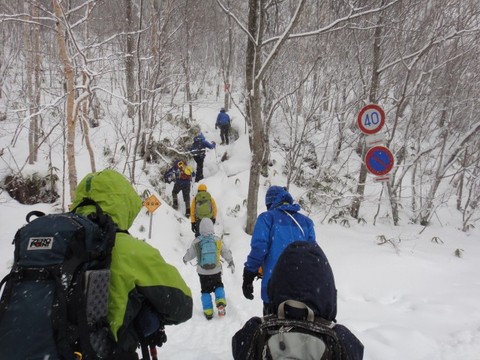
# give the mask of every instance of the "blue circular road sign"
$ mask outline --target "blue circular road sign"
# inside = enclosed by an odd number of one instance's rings
[[[385,175],[390,172],[393,167],[394,163],[393,156],[391,152],[387,147],[381,146],[375,146],[368,150],[366,154],[365,159],[366,166],[369,172],[375,175]]]

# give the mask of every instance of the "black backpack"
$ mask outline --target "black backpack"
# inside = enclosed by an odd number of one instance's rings
[[[280,359],[323,360],[347,360],[347,354],[336,333],[333,329],[336,323],[321,319],[315,319],[313,311],[303,303],[292,300],[287,300],[279,305],[277,314],[268,315],[262,318],[262,322],[255,334],[247,356],[248,359],[257,360],[261,359],[276,360]],[[308,313],[307,320],[298,320],[285,318],[285,305],[298,309],[305,309]]]
[[[116,226],[108,215],[104,214],[99,206],[93,200],[86,199],[69,213],[47,215],[38,211],[32,211],[26,216],[27,224],[18,230],[13,241],[15,246],[14,261],[11,271],[0,283],[0,289],[5,285],[0,301],[0,359],[80,359],[85,360],[107,358],[113,350],[114,342],[107,320],[108,293],[110,273],[111,252],[115,242]],[[74,212],[79,206],[95,205],[96,212],[85,217]],[[31,216],[38,217],[30,222]]]

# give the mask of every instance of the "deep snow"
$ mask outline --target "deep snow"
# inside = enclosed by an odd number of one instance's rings
[[[477,229],[468,234],[457,230],[457,216],[454,210],[442,209],[443,223],[438,222],[425,229],[421,226],[404,224],[395,228],[387,218],[381,218],[374,227],[367,209],[362,209],[368,224],[353,224],[348,228],[335,224],[320,223],[325,214],[319,213],[310,215],[316,224],[317,240],[331,262],[338,290],[338,321],[347,327],[365,344],[365,360],[415,360],[448,359],[476,360],[480,359],[480,235]],[[208,321],[203,317],[200,300],[200,286],[194,265],[183,265],[182,258],[192,239],[189,221],[167,204],[165,195],[156,193],[141,172],[136,185],[139,194],[145,189],[152,191],[163,203],[153,215],[152,237],[148,238],[150,218],[146,211],[141,212],[130,230],[132,234],[158,248],[166,260],[176,266],[192,290],[194,298],[194,314],[192,320],[180,325],[167,327],[168,342],[158,350],[159,359],[231,359],[231,336],[252,316],[261,314],[260,283],[255,283],[255,299],[251,301],[244,298],[241,291],[243,264],[249,251],[250,237],[243,231],[249,172],[248,140],[243,131],[244,125],[239,113],[233,109],[234,125],[240,130],[241,138],[227,146],[220,146],[208,152],[205,164],[205,183],[216,201],[219,209],[217,231],[226,233],[224,240],[231,248],[236,266],[234,275],[225,266],[223,276],[228,304],[226,317]],[[27,206],[19,204],[2,191],[0,195],[0,215],[2,226],[0,237],[0,276],[7,274],[13,255],[12,239],[18,227],[24,224],[25,215],[32,209],[54,212],[56,208],[46,204]],[[195,117],[199,122],[207,139],[220,143],[219,131],[213,129],[216,115],[221,103],[214,102],[195,109]],[[104,124],[91,130],[93,142],[97,148],[97,154],[102,154],[102,146],[111,139]],[[77,161],[79,180],[89,172],[89,161]],[[379,192],[382,186],[369,179],[366,190],[371,193]],[[259,194],[259,212],[265,210],[263,199],[266,189],[262,187]],[[270,179],[272,184],[285,185],[285,179],[278,174]],[[10,138],[0,135],[0,148],[7,146]],[[231,159],[220,163],[220,156],[227,150]],[[382,234],[390,241],[380,246],[378,238]],[[301,194],[301,189],[291,188],[294,198]],[[86,150],[78,143],[78,154],[86,154]],[[453,256],[456,249],[461,249],[462,257]],[[1,176],[9,172],[2,165]],[[171,190],[171,184],[166,186],[167,196]],[[7,134],[2,127],[0,134]],[[439,242],[431,241],[439,237]]]

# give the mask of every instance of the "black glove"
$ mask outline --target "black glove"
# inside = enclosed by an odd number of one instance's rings
[[[160,347],[167,341],[167,337],[163,326],[158,329],[159,330],[146,338],[145,339],[146,344],[150,346],[156,346]]]
[[[254,298],[253,291],[253,281],[257,275],[258,274],[249,271],[245,268],[244,267],[243,279],[242,290],[245,297],[246,298],[251,300]]]
[[[192,232],[196,233],[196,223],[194,222],[192,223],[191,224],[191,228]]]

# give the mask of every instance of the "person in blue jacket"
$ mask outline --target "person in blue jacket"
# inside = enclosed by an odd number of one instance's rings
[[[268,292],[270,300],[270,314],[277,314],[279,306],[286,301],[293,300],[303,303],[313,311],[315,319],[323,319],[332,323],[332,328],[338,337],[343,353],[342,359],[357,360],[363,360],[364,346],[356,336],[345,326],[337,323],[336,319],[337,311],[337,291],[333,271],[325,254],[317,243],[298,241],[290,244],[283,252],[278,260],[268,285]],[[235,360],[259,359],[257,352],[263,350],[259,345],[260,338],[257,331],[262,323],[262,318],[256,316],[248,320],[242,328],[232,337],[232,352]],[[287,305],[285,307],[285,319],[306,320],[306,310]]]
[[[243,282],[242,288],[244,296],[248,299],[253,300],[253,280],[257,277],[262,277],[261,290],[261,295],[264,305],[264,313],[268,313],[269,297],[267,293],[267,286],[276,263],[279,257],[287,246],[291,243],[297,241],[304,241],[316,243],[316,240],[313,221],[309,218],[299,212],[301,209],[299,204],[294,204],[292,196],[284,187],[278,186],[271,186],[267,191],[265,200],[267,211],[260,214],[255,225],[251,240],[251,250],[244,265]],[[261,269],[262,274],[258,273]]]
[[[204,161],[206,154],[206,149],[213,149],[216,147],[216,143],[213,140],[211,143],[206,140],[204,135],[201,133],[194,137],[194,141],[190,149],[190,153],[191,153],[197,165],[196,169],[196,173],[195,182],[197,182],[203,179],[203,169]]]
[[[225,108],[221,107],[219,114],[217,115],[217,119],[215,125],[215,129],[220,128],[221,144],[219,145],[227,144],[228,146],[229,142],[229,133],[231,124],[231,120],[229,115],[226,112]]]

